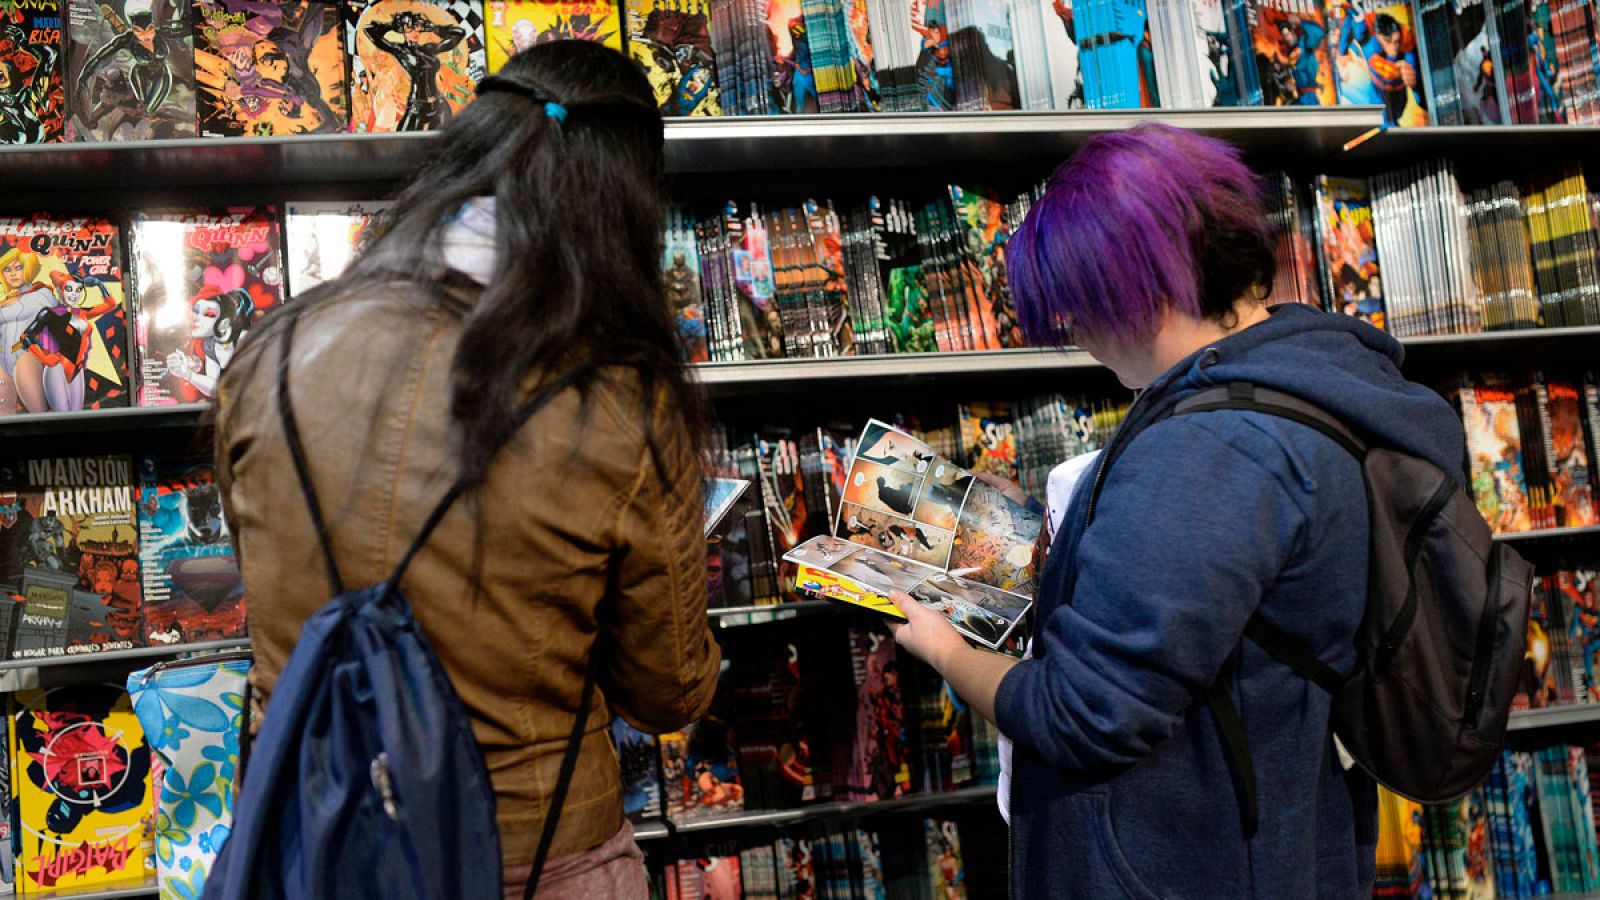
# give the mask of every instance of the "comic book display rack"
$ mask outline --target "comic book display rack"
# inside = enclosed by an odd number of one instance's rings
[[[1258,169],[1366,174],[1437,156],[1456,156],[1466,168],[1511,156],[1546,154],[1578,162],[1594,154],[1596,128],[1539,126],[1379,130],[1384,116],[1377,106],[1300,109],[1114,110],[709,118],[669,122],[666,151],[674,200],[705,203],[781,181],[784,194],[828,193],[835,178],[846,195],[860,187],[912,177],[892,170],[903,167],[982,180],[990,170],[1023,170],[1029,182],[1041,178],[1087,136],[1150,121],[1168,122],[1238,142]],[[387,194],[426,158],[433,136],[414,133],[37,145],[0,149],[0,176],[15,187],[15,215],[45,209],[128,217],[145,208],[320,200],[366,199]],[[807,409],[806,390],[847,388],[861,416],[932,400],[1005,396],[1110,385],[1110,374],[1078,350],[1015,349],[698,363],[693,370],[716,404],[719,419],[748,424],[776,405]],[[0,417],[0,443],[11,457],[205,451],[207,404],[184,402],[168,406]],[[870,804],[837,800],[783,810],[755,809],[678,823],[645,821],[637,833],[657,861],[693,854],[708,840],[736,841],[740,835],[771,835],[871,817],[925,816],[992,806],[995,788],[983,785],[926,796],[911,795]],[[1600,363],[1600,325],[1405,338],[1408,376],[1436,380],[1464,369],[1541,366],[1583,368]],[[241,646],[242,641],[227,641],[140,648],[44,659],[0,661],[0,693],[105,679],[169,656]],[[713,608],[712,621],[721,636],[806,626],[843,628],[857,617],[823,601]],[[1534,529],[1499,536],[1544,565],[1600,562],[1600,526]],[[1600,704],[1552,707],[1515,713],[1511,727],[1524,739],[1544,730],[1600,736]],[[153,885],[72,895],[94,897],[155,896]]]

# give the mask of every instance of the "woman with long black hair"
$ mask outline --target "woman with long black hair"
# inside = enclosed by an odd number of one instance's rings
[[[290,397],[338,572],[349,585],[382,582],[441,494],[462,474],[472,486],[415,557],[401,586],[465,706],[494,786],[507,892],[522,895],[592,657],[599,688],[538,896],[644,897],[646,873],[622,813],[617,760],[603,732],[613,713],[649,731],[676,729],[705,713],[721,659],[705,618],[706,576],[695,431],[700,407],[679,360],[660,272],[664,215],[660,185],[663,127],[646,78],[624,56],[593,44],[559,41],[516,55],[444,132],[429,162],[400,197],[388,227],[346,274],[291,303],[252,332],[221,380],[217,464],[252,611],[253,692],[270,722],[270,695],[303,623],[331,593],[278,412],[278,368],[289,335]],[[532,394],[575,371],[585,372],[519,428],[517,410]]]

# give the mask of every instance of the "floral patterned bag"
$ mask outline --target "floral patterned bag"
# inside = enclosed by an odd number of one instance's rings
[[[229,833],[232,823],[236,772],[239,766],[240,736],[245,723],[246,679],[251,660],[247,650],[163,663],[128,675],[127,689],[148,743],[166,769],[157,793],[155,840],[160,900],[198,900],[204,888],[206,876]]]

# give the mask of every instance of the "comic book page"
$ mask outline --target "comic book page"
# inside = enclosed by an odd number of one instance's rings
[[[214,397],[218,378],[255,322],[282,300],[282,272],[278,221],[272,207],[238,207],[215,211],[142,212],[134,215],[132,230],[132,268],[137,315],[136,338],[140,406],[164,406],[205,401]]]
[[[559,40],[588,40],[618,51],[622,51],[622,26],[616,3],[611,0],[486,0],[485,38],[488,72],[497,72],[511,56],[538,44]]]
[[[129,406],[132,391],[129,374],[129,334],[119,228],[105,220],[94,218],[56,219],[41,215],[25,219],[0,219],[0,415],[28,412],[64,412]]]
[[[17,693],[11,741],[20,847],[17,876],[18,895],[29,896],[39,892],[143,882],[154,870],[153,837],[143,833],[147,810],[152,807],[151,751],[125,692],[113,684],[92,684]]]
[[[8,656],[21,660],[142,647],[139,548],[131,459],[121,456],[30,459],[0,464],[0,583],[13,603],[22,604],[15,611],[15,632]]]
[[[64,137],[66,106],[62,75],[63,37],[61,0],[5,0],[0,6],[0,68],[4,73],[4,89],[0,91],[0,144],[41,144],[61,141]]]
[[[1318,209],[1317,225],[1326,292],[1333,310],[1358,317],[1381,329],[1386,328],[1386,314],[1375,235],[1370,190],[1365,180],[1322,176],[1317,179],[1316,197]]]
[[[939,608],[961,632],[990,648],[1001,646],[1031,604],[1035,586],[1031,562],[1043,518],[938,454],[916,438],[875,420],[867,425],[849,469],[835,535],[814,538],[785,554],[785,560],[798,565],[795,588],[805,594],[844,602],[900,618],[888,595],[890,590],[905,591],[925,605]]]
[[[374,0],[345,0],[345,39],[350,68],[351,131],[358,133],[439,130],[473,98],[477,83],[486,75],[487,62],[483,42],[482,0]]]
[[[65,0],[67,49],[65,76],[69,117],[66,128],[68,140],[101,142],[195,137],[197,133],[193,36],[189,0]]]
[[[143,639],[152,646],[184,644],[246,637],[245,605],[242,580],[210,461],[144,455],[139,462],[140,487],[138,513],[143,594]]]
[[[1470,467],[1471,483],[1477,506],[1496,534],[1525,531],[1532,529],[1531,510],[1523,466],[1521,430],[1513,392],[1502,383],[1496,381],[1476,384],[1464,383],[1460,390],[1460,404],[1463,416]]]
[[[1365,0],[1329,0],[1325,5],[1330,47],[1336,72],[1340,103],[1357,105],[1383,105],[1386,124],[1390,126],[1424,126],[1429,124],[1417,46],[1417,38],[1410,4]]]
[[[344,132],[349,120],[344,44],[338,3],[327,0],[196,0],[194,7],[194,59],[200,133],[208,137],[265,136]]]
[[[375,236],[393,203],[379,200],[347,203],[337,202],[288,202],[285,220],[285,233],[288,281],[287,287],[290,297],[303,294],[325,281],[338,277]]]

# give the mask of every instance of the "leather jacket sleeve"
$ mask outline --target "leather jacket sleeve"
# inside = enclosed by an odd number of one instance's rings
[[[713,700],[722,654],[711,632],[707,614],[707,568],[703,531],[700,469],[691,437],[678,417],[658,401],[651,434],[638,454],[639,465],[629,497],[619,507],[612,529],[612,594],[600,609],[598,618],[605,655],[601,683],[614,710],[635,726],[651,733],[675,730],[703,716]]]

